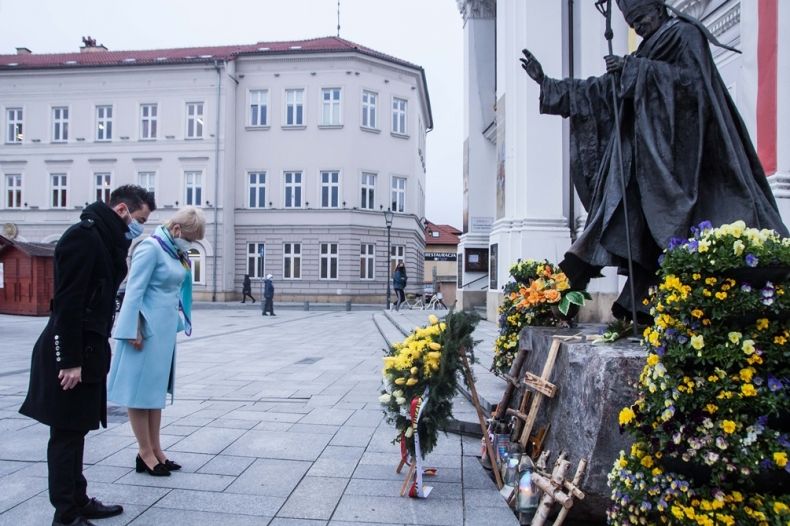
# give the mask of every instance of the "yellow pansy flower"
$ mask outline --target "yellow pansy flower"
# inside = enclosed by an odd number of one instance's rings
[[[704,346],[705,345],[704,338],[702,335],[696,335],[691,337],[691,345],[694,349],[699,350],[701,350]]]
[[[618,420],[620,425],[626,425],[633,421],[636,417],[635,413],[630,407],[626,407],[620,411]]]
[[[721,426],[725,433],[730,434],[731,434],[735,431],[737,426],[735,422],[730,420],[724,420],[721,424]]]
[[[755,352],[755,348],[754,341],[750,339],[748,339],[743,341],[742,345],[742,349],[745,354],[750,355],[754,353]]]
[[[787,465],[788,458],[787,453],[783,452],[773,452],[773,459],[775,463],[778,467],[783,468]]]
[[[757,392],[755,388],[752,384],[748,383],[747,383],[741,386],[741,392],[744,397],[752,397],[757,396]]]

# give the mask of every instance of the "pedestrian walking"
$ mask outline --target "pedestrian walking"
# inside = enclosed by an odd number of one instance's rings
[[[244,276],[242,288],[243,298],[241,303],[246,303],[246,298],[249,297],[252,301],[252,303],[255,303],[255,299],[251,293],[252,291],[250,278],[248,274],[245,274]]]
[[[405,289],[407,282],[407,276],[404,262],[400,261],[396,266],[393,276],[393,287],[397,297],[395,309],[399,311],[400,306],[405,300]]]
[[[108,204],[98,201],[86,207],[80,217],[81,221],[67,229],[56,245],[54,268],[54,294],[49,321],[33,348],[28,392],[19,412],[50,427],[47,455],[49,500],[55,509],[52,525],[89,526],[90,520],[114,516],[124,512],[121,505],[107,505],[87,495],[87,481],[83,473],[84,438],[89,431],[106,425],[106,379],[111,357],[109,338],[115,311],[115,295],[127,272],[126,258],[132,239],[140,235],[150,213],[156,208],[153,196],[140,186],[124,185],[112,192]]]
[[[176,335],[183,330],[187,336],[191,333],[192,280],[188,254],[192,243],[203,238],[205,230],[205,221],[202,211],[193,207],[185,207],[177,212],[150,237],[142,242],[134,252],[124,301],[119,314],[113,337],[118,341],[108,380],[108,399],[127,408],[131,426],[138,444],[138,453],[135,460],[136,471],[154,476],[168,476],[182,467],[167,457],[160,444],[161,414],[166,402],[166,395],[174,393]]]
[[[264,281],[264,307],[262,315],[270,314],[271,316],[275,316],[273,309],[273,304],[274,288],[272,280],[273,276],[271,274],[267,274]]]

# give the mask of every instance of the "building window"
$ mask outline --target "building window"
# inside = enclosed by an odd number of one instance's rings
[[[249,126],[259,127],[260,126],[268,126],[268,90],[250,90],[249,95],[250,112],[249,117]]]
[[[111,173],[94,173],[95,187],[95,200],[104,202],[109,204],[111,191]]]
[[[52,142],[64,142],[68,141],[69,127],[69,107],[54,107],[52,110]]]
[[[22,208],[22,174],[6,174],[5,178],[6,184],[6,208]]]
[[[185,200],[185,205],[201,206],[202,200],[202,171],[185,171],[185,187],[186,191]]]
[[[138,172],[138,184],[143,188],[155,196],[155,187],[156,173],[149,171]]]
[[[140,116],[141,120],[140,129],[140,138],[143,140],[153,140],[157,138],[158,108],[158,104],[142,104],[140,107]]]
[[[339,208],[339,171],[321,171],[321,207],[326,208]]]
[[[67,205],[67,174],[51,174],[51,192],[52,197],[51,204],[51,208],[65,208]]]
[[[23,143],[23,108],[7,108],[7,124],[6,143],[12,144]]]
[[[283,275],[284,279],[301,279],[301,243],[285,243],[283,246]]]
[[[186,139],[198,139],[203,138],[204,122],[204,104],[201,102],[191,102],[186,104],[187,121],[186,124]]]
[[[375,279],[375,275],[374,271],[375,267],[375,244],[366,244],[361,244],[360,263],[360,279],[367,280],[371,280]]]
[[[261,278],[265,275],[264,271],[265,251],[264,243],[248,243],[248,253],[247,274],[252,278]]]
[[[290,89],[286,91],[286,117],[285,126],[300,126],[304,125],[304,89]]]
[[[361,200],[360,205],[361,209],[372,210],[374,209],[376,174],[370,173],[363,173],[361,183]]]
[[[339,260],[338,253],[338,243],[320,243],[320,279],[329,280],[336,280],[338,277],[338,264]]]
[[[405,246],[399,245],[395,245],[390,247],[390,260],[392,272],[396,268],[398,264],[402,262],[405,264]]]
[[[392,113],[392,132],[396,134],[406,135],[406,124],[407,102],[405,99],[393,98]]]
[[[248,172],[249,192],[248,208],[266,208],[266,172]]]
[[[377,129],[377,100],[378,96],[375,92],[364,90],[362,93],[362,126],[366,128]]]
[[[204,284],[204,275],[202,266],[203,258],[199,250],[191,248],[188,253],[191,266],[192,282],[194,284]]]
[[[112,140],[113,112],[113,106],[96,106],[96,141],[108,141]]]
[[[391,198],[391,210],[395,212],[404,212],[405,208],[405,199],[406,179],[401,177],[392,177]]]
[[[322,125],[341,125],[341,88],[324,88],[322,91]]]
[[[293,172],[285,172],[284,175],[285,183],[284,187],[285,191],[284,208],[302,208],[302,171],[295,171]]]

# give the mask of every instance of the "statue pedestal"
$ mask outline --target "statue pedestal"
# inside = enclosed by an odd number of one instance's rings
[[[636,397],[635,384],[646,360],[646,353],[638,344],[622,340],[612,344],[594,345],[590,342],[562,343],[550,380],[558,388],[554,398],[545,398],[533,430],[551,424],[543,448],[552,451],[552,460],[561,451],[566,451],[573,466],[582,458],[588,459],[588,468],[580,485],[587,498],[576,503],[571,511],[571,516],[588,520],[603,519],[609,504],[610,491],[607,485],[607,477],[620,451],[629,449],[632,442],[630,436],[619,432],[618,416],[621,409],[632,404]],[[555,328],[527,327],[520,334],[520,347],[530,349],[522,372],[527,371],[537,374],[542,370],[551,344],[552,336],[556,334],[572,335],[581,332],[592,335],[600,333],[601,325],[582,325],[576,328],[564,330]]]

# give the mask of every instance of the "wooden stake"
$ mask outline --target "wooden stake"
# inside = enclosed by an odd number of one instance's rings
[[[520,377],[520,371],[528,353],[528,349],[520,349],[515,357],[508,374],[506,377],[508,383],[502,398],[493,416],[494,420],[500,420],[504,417],[509,406],[510,400],[517,385],[516,379]]]
[[[577,469],[571,484],[567,484],[567,481],[563,481],[563,486],[571,490],[573,496],[575,496],[579,499],[583,499],[584,495],[578,488],[579,485],[587,464],[586,459],[580,459]],[[573,504],[573,498],[570,502],[571,505],[560,510],[558,515],[553,524],[553,526],[561,526],[565,520],[570,510],[570,508]],[[577,493],[572,490],[576,490],[582,496],[577,496]],[[568,486],[572,486],[572,488],[568,488]]]
[[[490,440],[484,416],[479,400],[471,371],[465,349],[461,348],[459,350],[465,375],[468,383],[472,398],[472,402],[476,410],[483,435],[489,460],[490,461],[498,489],[500,489],[504,486],[501,476],[500,471],[497,467],[496,458],[494,450]]]
[[[543,526],[546,522],[552,506],[555,501],[562,499],[570,499],[572,504],[572,499],[558,489],[562,484],[570,463],[561,456],[555,464],[550,481],[541,475],[533,476],[536,484],[542,489],[546,484],[549,491],[544,490],[544,495],[536,513],[531,523],[531,526]],[[566,504],[567,500],[563,500]]]

